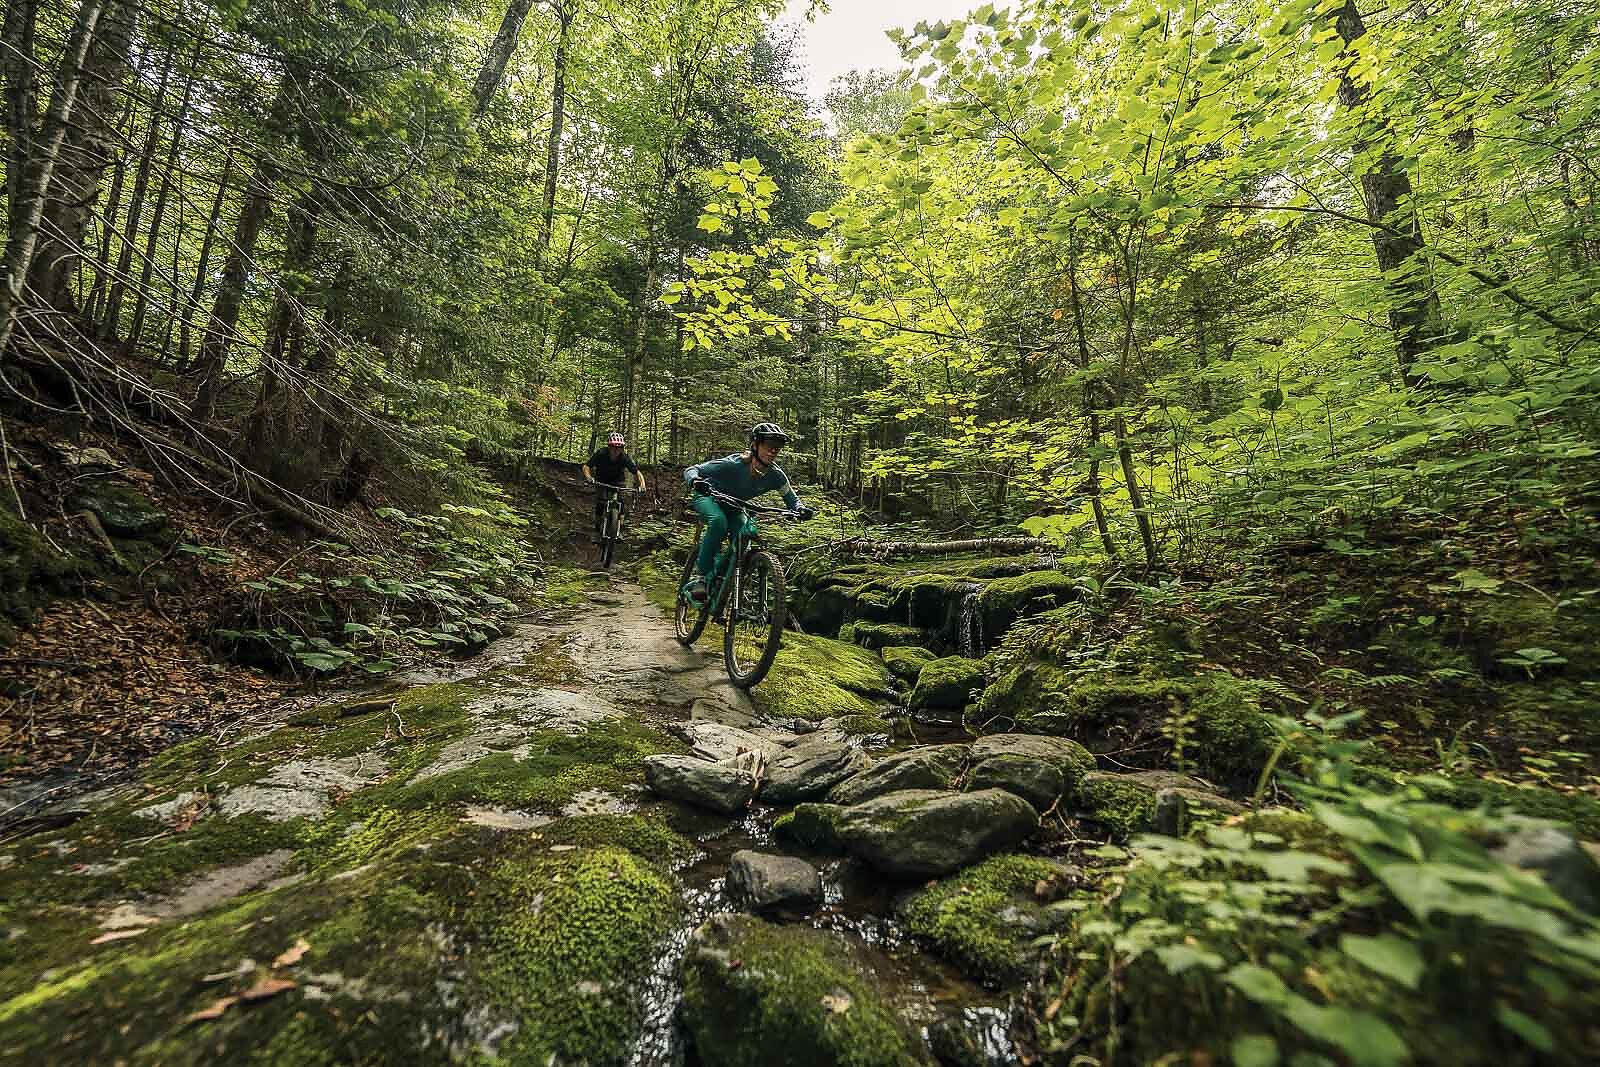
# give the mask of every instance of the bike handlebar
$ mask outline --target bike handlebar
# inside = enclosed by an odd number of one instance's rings
[[[706,494],[719,503],[735,507],[741,510],[783,516],[793,516],[798,513],[789,508],[758,504],[722,493],[714,489],[705,490]]]
[[[635,487],[630,487],[601,482],[589,478],[588,483],[594,486],[612,489],[621,492],[626,492],[641,493],[647,490]]]

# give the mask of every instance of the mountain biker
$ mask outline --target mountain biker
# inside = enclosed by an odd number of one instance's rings
[[[630,472],[637,480],[637,489],[642,492],[646,489],[646,482],[635,461],[625,450],[626,444],[623,434],[613,431],[608,436],[605,448],[599,450],[582,465],[582,472],[585,480],[598,486],[594,506],[594,531],[597,536],[602,533],[602,523],[607,497],[604,486],[623,487],[625,472]],[[627,508],[627,499],[625,495],[620,498],[624,515]]]
[[[801,518],[810,518],[815,510],[804,505],[775,461],[788,439],[787,434],[773,422],[757,423],[749,432],[749,450],[692,466],[684,472],[684,478],[694,492],[692,506],[705,520],[705,530],[700,542],[695,575],[685,587],[685,592],[694,603],[702,603],[707,595],[706,581],[715,566],[717,555],[731,523],[740,519],[707,494],[712,489],[740,500],[748,500],[768,491],[780,491],[786,505]]]

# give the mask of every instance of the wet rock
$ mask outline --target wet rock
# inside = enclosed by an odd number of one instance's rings
[[[935,1058],[942,1067],[1013,1067],[1023,1062],[1017,1055],[1009,1035],[1009,1017],[1003,1010],[990,1007],[971,1007],[937,1021],[928,1028],[928,1041]]]
[[[1600,914],[1600,864],[1590,852],[1583,848],[1572,834],[1558,826],[1530,825],[1514,832],[1492,855],[1504,862],[1538,874],[1552,890],[1574,906],[1591,914]]]
[[[836,785],[828,796],[830,803],[852,805],[892,792],[913,789],[943,790],[949,788],[966,761],[968,748],[964,745],[955,744],[917,748],[883,759]]]
[[[369,753],[361,756],[293,761],[277,766],[267,775],[252,783],[231,788],[213,801],[219,814],[229,817],[248,814],[259,814],[269,821],[287,821],[298,817],[319,818],[330,809],[332,793],[348,794],[373,785],[388,773],[387,763],[378,756]]]
[[[168,524],[168,516],[141,494],[118,486],[103,486],[79,491],[71,497],[70,506],[74,511],[90,511],[110,535],[122,537],[139,538],[156,534]]]
[[[733,759],[743,752],[760,752],[769,759],[776,757],[781,747],[778,743],[753,732],[717,722],[701,721],[689,721],[678,725],[672,731],[689,743],[695,753],[716,761]]]
[[[894,676],[914,685],[923,667],[937,658],[930,651],[918,646],[887,646],[880,651],[886,666]]]
[[[763,802],[779,805],[788,805],[822,796],[834,786],[860,769],[865,759],[859,752],[846,745],[837,735],[825,731],[803,739],[792,747],[784,749],[766,765],[766,781],[759,790]]]
[[[1117,834],[1124,836],[1154,829],[1158,795],[1168,793],[1182,799],[1185,821],[1206,820],[1245,812],[1244,806],[1216,792],[1200,780],[1172,772],[1146,771],[1126,774],[1095,772],[1086,775],[1079,791],[1076,813],[1101,823]]]
[[[1021,842],[1037,829],[1039,816],[1025,800],[1002,790],[992,789],[966,793],[914,790],[890,793],[842,810],[837,822],[837,837],[845,849],[883,873],[894,877],[915,878],[943,875]]]
[[[857,1067],[909,1067],[922,1061],[918,1041],[906,1031],[880,995],[870,971],[838,934],[797,925],[777,926],[749,916],[720,915],[708,920],[691,938],[681,968],[683,991],[682,1019],[703,1067],[827,1067],[847,1063]]]
[[[1004,734],[980,738],[971,748],[972,768],[966,781],[970,789],[1001,788],[1020,796],[1042,812],[1077,790],[1084,776],[1095,768],[1094,757],[1082,746],[1070,740],[1042,735]]]
[[[798,858],[765,854],[742,849],[732,856],[727,878],[728,891],[736,898],[744,901],[757,910],[775,909],[807,912],[821,903],[823,893],[820,875],[814,866]]]
[[[749,768],[728,761],[714,762],[691,756],[659,755],[646,758],[643,762],[646,784],[658,795],[724,814],[735,814],[744,810],[755,794],[757,783]]]
[[[1047,762],[1023,755],[1006,754],[991,757],[975,767],[967,779],[968,788],[976,790],[998,788],[1014,794],[1025,800],[1037,811],[1042,813],[1056,805],[1066,788],[1066,779],[1059,768]]]
[[[842,852],[837,831],[838,819],[846,809],[836,804],[818,803],[803,803],[775,819],[772,827],[775,840],[795,848],[824,852]]]
[[[913,712],[935,709],[962,709],[968,702],[971,694],[984,688],[983,666],[980,661],[958,656],[952,656],[930,661],[922,667],[910,696],[909,705]]]

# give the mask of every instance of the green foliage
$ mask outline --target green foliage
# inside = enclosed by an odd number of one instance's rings
[[[1309,817],[1255,816],[1201,829],[1189,838],[1135,838],[1132,856],[1061,944],[1059,1000],[1071,1014],[1038,1020],[1047,1041],[1064,1050],[1074,1025],[1095,1046],[1143,1061],[1184,1049],[1228,1050],[1253,1062],[1276,1062],[1279,1049],[1314,1047],[1356,1063],[1529,1061],[1540,1053],[1573,1063],[1593,1056],[1594,1035],[1579,1021],[1595,1011],[1594,982],[1600,974],[1600,921],[1574,908],[1533,874],[1510,866],[1490,853],[1495,843],[1529,828],[1529,821],[1483,809],[1465,812],[1440,806],[1415,790],[1382,791],[1359,785],[1358,747],[1339,737],[1349,722],[1329,721],[1302,733],[1291,790],[1306,803]],[[1185,1011],[1198,998],[1210,1007],[1203,1017]]]
[[[316,541],[308,553],[293,560],[303,568],[287,576],[276,572],[245,582],[236,614],[238,621],[255,625],[219,627],[212,632],[236,654],[325,673],[351,667],[380,674],[427,650],[456,650],[480,646],[502,630],[498,621],[515,606],[505,593],[516,595],[540,569],[531,548],[511,533],[522,521],[514,512],[445,504],[443,514],[412,517],[395,508],[380,509],[379,515],[395,524],[393,545],[362,553],[347,545]],[[198,554],[216,551],[194,546]]]

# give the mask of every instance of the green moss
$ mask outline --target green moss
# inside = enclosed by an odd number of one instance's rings
[[[1272,729],[1252,687],[1219,670],[1191,676],[1156,676],[1105,671],[1079,676],[1042,659],[1029,659],[1006,670],[983,692],[974,715],[978,722],[1079,739],[1092,750],[1127,747],[1137,741],[1158,759],[1150,765],[1159,767],[1171,760],[1174,734],[1184,737],[1183,760],[1205,776],[1226,782],[1254,778],[1270,753]]]
[[[979,661],[958,656],[951,656],[930,661],[922,668],[909,699],[909,705],[913,710],[926,709],[948,709],[965,707],[972,694],[982,689],[984,680],[983,664]]]
[[[1012,626],[1018,618],[1034,610],[1056,607],[1076,597],[1080,579],[1066,575],[1057,570],[1040,570],[1009,577],[994,578],[984,585],[977,599],[984,618],[985,632],[990,640],[994,640]]]
[[[1081,807],[1088,817],[1103,825],[1117,837],[1124,838],[1150,829],[1155,811],[1155,792],[1132,781],[1122,780],[1110,775],[1092,775],[1080,785],[1079,796]]]
[[[1031,939],[1051,927],[1038,889],[1053,886],[1063,877],[1062,865],[1045,859],[1021,855],[995,856],[913,895],[902,911],[909,931],[941,955],[984,982],[998,984],[1016,980],[1024,975]]]
[[[922,629],[897,623],[857,621],[852,625],[849,640],[868,648],[875,649],[897,645],[919,644],[924,638]]]
[[[30,625],[40,609],[69,587],[72,574],[81,567],[96,569],[92,563],[58,552],[7,503],[0,503],[0,648],[6,647],[14,640],[17,627]]]
[[[473,915],[483,940],[483,956],[476,964],[477,978],[506,1015],[516,1020],[518,1028],[499,1055],[518,1063],[571,1062],[608,1063],[623,1061],[641,1019],[637,991],[679,906],[673,885],[660,871],[634,854],[611,846],[553,855],[520,855],[493,866]]]
[[[887,669],[899,679],[914,684],[923,666],[931,662],[936,658],[932,652],[917,646],[887,646],[880,651]]]
[[[837,822],[845,809],[837,805],[821,803],[802,803],[774,820],[772,829],[775,839],[801,849],[823,852],[839,852]]]
[[[691,952],[684,965],[684,1011],[700,1062],[707,1067],[766,1067],[776,1061],[806,1067],[910,1067],[918,1062],[911,1039],[879,996],[867,971],[848,956],[834,934],[799,926],[774,926],[748,916],[726,916],[714,921],[731,933],[719,952]],[[729,959],[739,959],[739,967],[729,967]]]
[[[873,700],[888,694],[887,675],[879,657],[864,649],[842,642],[806,634],[786,634],[768,677],[751,692],[753,701],[770,715],[782,719],[800,719],[811,721],[843,716],[875,716],[878,710]]]
[[[693,842],[671,829],[663,819],[655,816],[595,814],[561,819],[541,829],[542,841],[551,846],[580,846],[586,848],[608,847],[625,849],[650,862],[663,865],[673,865],[693,858],[700,851]]]

